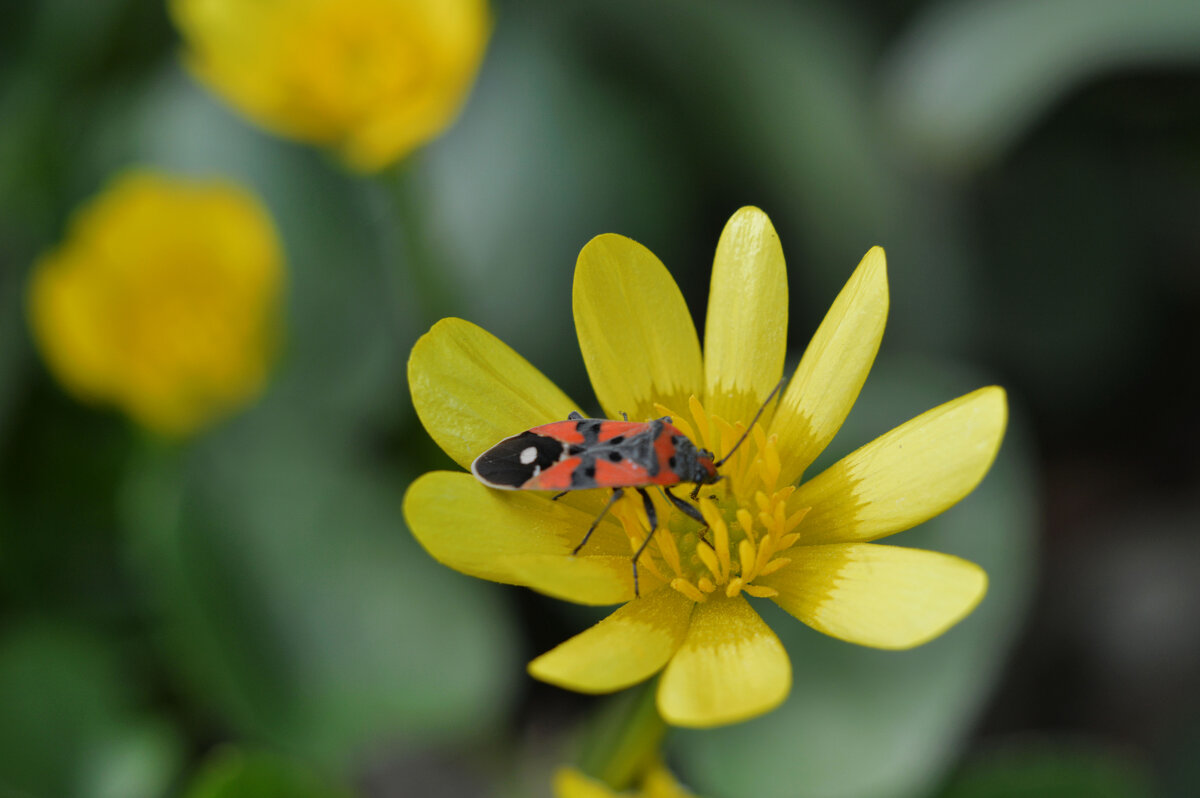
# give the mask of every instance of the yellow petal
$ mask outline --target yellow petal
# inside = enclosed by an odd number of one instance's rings
[[[769,711],[782,702],[790,691],[791,677],[790,662],[779,638],[741,596],[733,599],[712,597],[696,606],[686,640],[668,665],[660,683],[657,702],[661,716],[672,725],[702,728],[737,722]]]
[[[626,602],[635,598],[631,555],[627,553],[622,556],[581,553],[577,556],[549,555],[545,554],[513,555],[502,557],[498,565],[513,577],[514,582],[552,597],[587,605],[610,605]],[[638,571],[638,588],[642,594],[657,590],[663,583],[644,567]]]
[[[847,456],[796,490],[790,505],[812,508],[797,529],[804,544],[873,540],[915,526],[946,510],[967,495],[985,475],[998,451],[1007,421],[1006,397],[1001,387],[986,387],[934,408],[898,427]]]
[[[868,252],[836,299],[807,348],[796,371],[777,408],[769,431],[779,436],[778,451],[787,452],[780,479],[783,484],[795,482],[833,438],[848,414],[861,389],[878,350],[886,321],[889,301],[884,250],[875,246]]]
[[[695,798],[694,794],[682,786],[670,771],[660,765],[654,768],[648,772],[643,782],[642,791],[644,798]]]
[[[699,341],[685,303],[677,285],[658,258],[642,245],[621,235],[605,234],[592,239],[581,251],[575,273],[573,293],[574,318],[583,358],[599,402],[608,416],[615,419],[624,411],[633,420],[644,420],[654,416],[653,402],[677,408],[687,407],[688,396],[701,393],[703,381]]]
[[[739,210],[728,222],[721,236],[714,261],[705,332],[704,352],[707,410],[731,422],[748,422],[781,377],[786,350],[788,299],[786,267],[779,239],[767,215],[757,208],[747,207]]]
[[[630,602],[597,624],[532,661],[527,668],[538,679],[580,692],[599,693],[615,691],[645,680],[662,668],[681,645],[687,630],[694,603],[671,588],[662,588]]]
[[[566,419],[570,411],[580,409],[547,378],[508,346],[478,326],[460,319],[448,318],[437,322],[414,346],[408,362],[408,377],[415,410],[429,434],[450,457],[465,468],[483,451],[502,439],[538,425]]]
[[[802,547],[790,566],[758,581],[780,591],[773,600],[801,621],[819,631],[852,643],[884,649],[908,649],[937,637],[968,614],[980,601],[987,589],[987,573],[973,563],[942,553],[873,544],[853,543]]]
[[[579,557],[571,557],[595,515],[533,492],[496,491],[479,484],[470,474],[439,471],[425,474],[412,483],[404,497],[403,512],[412,534],[435,559],[454,569],[473,576],[511,584],[525,584],[566,599],[589,604],[612,604],[633,596],[628,541],[621,527],[608,516],[601,522]]]
[[[553,785],[554,798],[618,798],[618,793],[599,780],[592,778],[573,768],[561,768],[555,773]]]

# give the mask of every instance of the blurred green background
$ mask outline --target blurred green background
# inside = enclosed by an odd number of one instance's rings
[[[840,455],[933,405],[990,381],[1008,388],[1014,419],[996,467],[970,499],[896,542],[958,553],[987,567],[992,589],[979,611],[935,643],[904,654],[856,649],[769,614],[792,656],[796,686],[782,709],[740,727],[672,735],[667,759],[685,782],[708,797],[1001,798],[1008,796],[1192,796],[1200,794],[1200,324],[1200,4],[1192,0],[1058,0],[783,2],[496,2],[494,34],[476,87],[457,125],[398,168],[372,178],[349,174],[328,154],[260,132],[195,83],[179,65],[177,33],[154,0],[7,0],[0,29],[0,796],[84,798],[252,796],[546,796],[553,768],[572,759],[601,700],[565,693],[527,678],[524,662],[581,629],[593,615],[525,592],[475,581],[435,564],[404,529],[399,502],[411,477],[448,463],[415,420],[404,377],[408,349],[439,316],[464,316],[500,336],[574,396],[591,397],[573,333],[569,298],[575,255],[593,234],[618,231],[645,244],[669,266],[701,324],[713,251],[723,223],[740,205],[757,204],[773,218],[789,261],[792,364],[843,282],[871,244],[887,248],[893,302],[880,360],[829,457]],[[261,194],[279,226],[287,255],[286,349],[260,402],[182,447],[155,443],[115,412],[78,405],[52,379],[31,345],[23,299],[33,259],[62,238],[69,213],[130,164],[242,180]]]

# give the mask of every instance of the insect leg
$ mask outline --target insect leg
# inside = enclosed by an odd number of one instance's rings
[[[642,497],[651,532],[657,527],[657,514],[656,509],[650,497],[644,489],[639,487],[635,489]]]
[[[637,492],[642,496],[650,528],[646,538],[634,554],[632,559],[633,577],[636,597],[640,597],[637,562],[652,538],[657,527],[657,515],[656,510],[650,497],[644,489],[636,488]]]
[[[623,488],[618,488],[613,490],[613,492],[608,502],[600,513],[592,523],[581,542],[572,550],[572,556],[576,555],[584,546],[600,522],[614,504],[623,496],[624,492]]]
[[[698,534],[699,539],[711,548],[715,548],[706,538],[705,533],[707,530],[707,523],[698,509],[681,498],[671,493],[667,487],[662,488],[664,493],[674,506],[683,512],[691,518],[704,526]]]
[[[553,502],[557,500],[568,493],[570,491],[562,491],[550,497]]]
[[[697,501],[699,497],[699,492],[704,483],[697,483],[688,496],[694,501]],[[726,478],[726,475],[720,474],[713,482],[707,484],[713,484]]]
[[[707,523],[698,508],[672,493],[667,487],[663,487],[663,492],[675,507],[694,520],[703,525]]]

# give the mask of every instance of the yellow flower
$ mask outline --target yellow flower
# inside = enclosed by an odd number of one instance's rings
[[[171,12],[187,44],[187,63],[199,78],[253,120],[279,134],[337,149],[352,168],[372,172],[391,164],[439,134],[455,119],[478,69],[491,26],[485,0],[171,0]]]
[[[782,397],[721,471],[727,478],[701,491],[706,531],[654,492],[660,527],[640,561],[641,596],[634,598],[629,553],[650,533],[636,494],[621,501],[577,557],[570,555],[606,500],[605,491],[576,491],[554,502],[545,494],[489,490],[467,473],[432,472],[414,481],[405,498],[405,514],[414,535],[437,560],[466,573],[590,605],[628,602],[600,623],[534,660],[528,668],[539,679],[584,692],[617,691],[664,671],[656,694],[659,711],[668,723],[701,728],[743,720],[776,707],[790,691],[791,665],[779,640],[742,594],[771,599],[807,625],[845,641],[886,649],[908,649],[938,636],[972,610],[986,592],[986,574],[976,565],[945,554],[870,543],[936,516],[968,494],[991,466],[1008,417],[1005,395],[998,387],[984,388],[932,409],[850,454],[811,480],[803,473],[836,434],[859,392],[882,338],[888,304],[884,252],[876,247],[865,256],[817,331]],[[681,294],[660,261],[638,243],[618,235],[597,236],[579,254],[572,300],[580,346],[598,401],[610,418],[625,410],[635,420],[667,415],[699,445],[723,456],[781,377],[786,348],[787,292],[783,252],[769,219],[756,208],[744,208],[729,221],[716,248],[703,355]],[[434,440],[463,467],[496,441],[536,425],[566,418],[578,406],[505,344],[467,322],[446,318],[418,341],[409,360],[409,378],[416,411]]]
[[[631,798],[695,798],[694,794],[683,788],[666,768],[659,764],[648,770],[637,790],[616,792],[600,780],[592,779],[576,769],[564,768],[556,773],[554,783],[554,798],[620,798],[625,795]]]
[[[243,404],[261,391],[276,336],[278,302],[283,278],[280,245],[267,211],[246,189],[228,182],[183,180],[149,172],[131,172],[120,177],[73,216],[66,240],[36,263],[30,286],[30,318],[35,338],[50,368],[64,386],[82,400],[118,406],[143,425],[166,435],[184,435]]]

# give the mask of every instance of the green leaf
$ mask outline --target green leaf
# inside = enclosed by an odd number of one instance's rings
[[[18,25],[24,23],[22,35],[13,50],[22,61],[47,78],[47,88],[58,88],[58,84],[78,79],[91,71],[93,77],[98,63],[102,61],[105,47],[111,44],[123,20],[123,12],[128,11],[126,0],[97,0],[83,5],[67,0],[44,0],[31,6],[27,19],[16,18]]]
[[[182,748],[177,732],[166,723],[138,715],[129,680],[108,643],[97,635],[58,621],[27,621],[9,628],[0,641],[0,792],[11,790],[23,795],[77,798],[150,798],[164,794],[181,764]]]
[[[4,440],[9,413],[25,381],[25,369],[28,359],[28,339],[23,328],[25,319],[24,298],[23,269],[7,269],[0,266],[0,441]]]
[[[199,706],[211,707],[240,733],[289,747],[330,766],[343,766],[378,740],[404,738],[430,743],[486,733],[506,712],[523,665],[515,652],[516,630],[494,587],[457,574],[430,560],[404,528],[399,511],[403,485],[325,440],[318,429],[303,431],[265,423],[258,412],[213,436],[177,462],[170,456],[146,459],[129,489],[127,515],[132,555],[167,632],[164,644]]]
[[[128,722],[113,730],[80,759],[79,798],[154,798],[166,794],[168,787],[176,781],[184,760],[184,742],[179,732],[165,721],[158,719],[142,719]]]
[[[990,576],[989,594],[974,613],[938,640],[908,652],[888,652],[857,647],[813,632],[766,600],[756,604],[789,651],[794,671],[792,692],[783,707],[755,721],[706,733],[683,732],[674,740],[682,769],[699,793],[715,797],[753,795],[764,798],[855,796],[859,798],[899,798],[926,793],[954,758],[962,736],[996,679],[1028,602],[1036,524],[1029,455],[1018,407],[998,460],[979,488],[960,504],[920,527],[887,539],[887,543],[953,553],[981,564]],[[930,364],[909,362],[896,367],[877,363],[853,412],[824,460],[847,452],[925,410],[987,383],[986,379]]]
[[[270,753],[229,748],[219,749],[205,761],[182,795],[187,798],[350,798],[353,794],[349,789],[333,786],[324,781],[314,772],[298,763]]]
[[[1092,744],[1048,739],[1036,739],[1014,744],[973,757],[955,773],[936,798],[1106,798],[1146,798],[1152,794],[1147,773],[1116,751]]]
[[[885,62],[884,104],[902,138],[917,153],[931,163],[953,170],[975,169],[993,159],[1034,124],[1056,102],[1089,79],[1122,68],[1196,63],[1200,58],[1200,5],[1191,0],[1150,0],[1133,4],[1124,0],[988,0],[984,2],[928,4]]]

